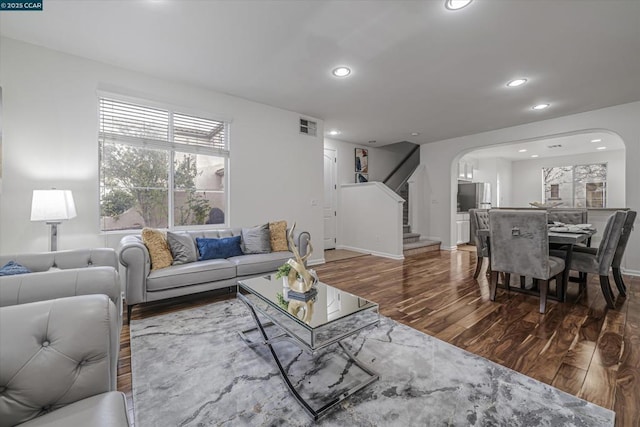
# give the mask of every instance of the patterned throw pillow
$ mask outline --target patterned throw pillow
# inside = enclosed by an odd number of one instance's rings
[[[161,231],[149,228],[144,228],[142,231],[142,240],[149,252],[151,260],[151,270],[155,270],[165,268],[171,266],[173,261],[173,257],[169,249],[165,236]]]
[[[286,236],[287,225],[286,221],[269,222],[271,252],[284,251],[288,251],[287,234]]]
[[[200,256],[199,256],[198,260],[220,259],[243,255],[243,253],[240,246],[241,236],[230,237],[217,239],[213,238],[196,238],[196,242]]]
[[[10,261],[0,268],[0,276],[18,275],[21,274],[32,273],[29,269],[14,261]]]

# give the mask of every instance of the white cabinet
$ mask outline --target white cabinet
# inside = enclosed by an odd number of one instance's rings
[[[474,172],[474,165],[473,161],[460,160],[458,164],[458,179],[463,180],[472,181],[474,175],[473,170]]]
[[[457,238],[456,244],[464,244],[469,243],[470,237],[470,221],[468,213],[458,213],[456,218],[456,222]]]

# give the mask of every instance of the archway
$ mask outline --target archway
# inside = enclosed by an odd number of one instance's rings
[[[470,239],[466,236],[462,237],[458,234],[469,229],[459,222],[466,219],[460,212],[468,211],[469,207],[516,208],[531,207],[531,203],[585,208],[589,209],[591,222],[596,226],[603,225],[611,210],[626,207],[626,185],[625,172],[626,152],[623,140],[615,133],[604,130],[586,130],[465,150],[458,155],[451,169],[459,186],[452,186],[452,196],[457,205],[456,224],[456,241],[462,243]],[[480,194],[476,202],[484,205],[469,206],[469,191],[476,191],[482,187],[484,191],[484,198]]]

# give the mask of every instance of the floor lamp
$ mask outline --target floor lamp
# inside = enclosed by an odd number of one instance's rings
[[[58,235],[57,226],[63,221],[76,217],[76,210],[71,190],[59,190],[54,189],[50,190],[33,190],[31,213],[31,221],[43,221],[51,226],[50,251],[57,251],[57,243]]]

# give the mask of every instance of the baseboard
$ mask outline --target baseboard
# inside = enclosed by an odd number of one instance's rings
[[[404,260],[404,255],[398,255],[381,252],[367,250],[360,248],[353,247],[344,245],[340,245],[337,249],[343,249],[372,255],[391,259],[398,260]]]
[[[371,252],[366,250],[356,248],[348,246],[341,245],[337,245],[335,249],[348,250],[365,254],[371,254]]]
[[[325,258],[321,258],[319,259],[311,260],[307,262],[307,265],[310,266],[318,265],[326,263],[326,262]]]
[[[452,251],[457,250],[457,245],[447,247],[443,247],[442,244],[440,250]]]
[[[639,276],[640,278],[640,270],[636,270],[621,268],[623,274],[633,276]]]

